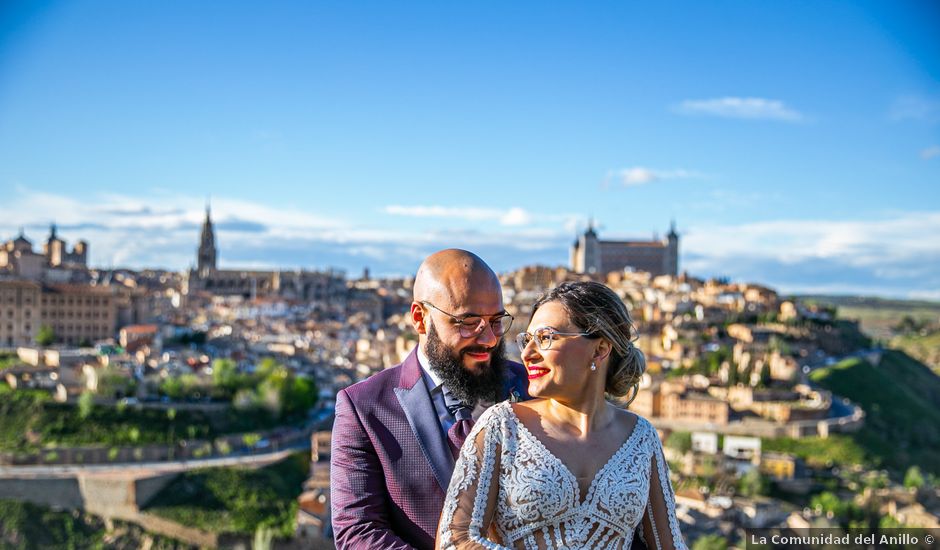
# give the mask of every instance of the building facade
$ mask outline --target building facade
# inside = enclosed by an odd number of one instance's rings
[[[39,284],[31,281],[0,281],[0,347],[12,347],[31,343],[36,335],[42,319],[40,313],[40,302],[41,288]]]
[[[40,313],[42,324],[51,327],[54,331],[57,343],[72,345],[89,344],[99,340],[113,338],[116,332],[117,312],[116,296],[111,289],[84,285],[52,284],[43,285],[40,298]]]
[[[111,289],[84,285],[58,284],[46,284],[22,280],[0,281],[0,347],[13,347],[33,344],[41,326],[48,326],[54,331],[56,343],[72,345],[88,344],[113,337],[116,331],[117,313],[117,297]]]
[[[0,275],[4,275],[37,281],[42,280],[52,280],[61,281],[71,279],[71,271],[87,272],[89,245],[87,241],[79,240],[70,250],[64,240],[58,237],[56,224],[51,224],[49,237],[43,245],[41,253],[34,251],[32,242],[26,238],[23,231],[15,238],[0,244]]]
[[[576,272],[602,275],[627,269],[649,272],[653,275],[669,275],[676,276],[678,272],[678,256],[679,238],[673,223],[665,239],[645,241],[601,241],[593,227],[593,223],[589,223],[587,230],[573,243],[570,256],[571,269]]]
[[[330,270],[325,272],[301,270],[217,269],[217,244],[210,210],[207,208],[204,222],[201,229],[197,257],[196,268],[188,270],[183,285],[183,292],[188,295],[202,292],[218,296],[240,296],[247,299],[275,296],[320,304],[325,309],[340,306],[344,302],[347,290],[344,273]]]

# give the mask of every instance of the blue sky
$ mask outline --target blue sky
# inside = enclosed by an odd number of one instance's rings
[[[940,299],[940,7],[934,2],[748,2],[580,3],[156,2],[10,2],[0,5],[0,239],[12,238],[21,226],[38,242],[54,219],[66,239],[88,239],[94,265],[183,268],[191,265],[206,198],[211,196],[222,266],[338,267],[356,274],[366,265],[376,274],[410,274],[425,254],[445,246],[469,247],[502,271],[532,263],[565,264],[575,234],[594,216],[603,238],[650,238],[675,219],[682,238],[680,263],[694,275],[763,282],[786,292],[855,293]]]

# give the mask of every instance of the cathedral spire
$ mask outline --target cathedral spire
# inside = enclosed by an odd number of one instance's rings
[[[200,242],[197,254],[197,268],[200,273],[215,269],[217,252],[215,241],[214,229],[211,218],[211,213],[209,201],[207,199],[206,208],[206,217],[201,229]]]

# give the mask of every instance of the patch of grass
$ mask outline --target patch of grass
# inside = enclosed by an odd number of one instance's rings
[[[96,525],[93,519],[78,513],[62,512],[53,511],[49,508],[27,503],[8,500],[0,500],[0,547],[20,550],[60,548],[104,548],[103,533],[103,525]]]
[[[936,302],[913,300],[900,300],[846,296],[840,297],[816,297],[817,303],[836,306],[838,318],[858,320],[863,331],[873,337],[888,341],[895,334],[893,329],[906,317],[922,322],[940,319],[940,302]]]
[[[805,460],[808,465],[816,467],[827,467],[835,465],[846,465],[859,464],[869,466],[873,465],[866,455],[866,450],[854,441],[852,437],[840,434],[824,438],[814,437],[794,439],[788,438],[762,439],[762,450],[792,454]]]
[[[21,363],[16,353],[0,352],[0,371],[17,365]]]
[[[103,519],[78,511],[58,511],[47,507],[24,502],[0,499],[0,548],[20,550],[130,549],[148,547],[152,550],[187,550],[196,548],[188,544],[160,535],[151,534],[134,524],[113,520],[114,530],[108,533]]]
[[[907,334],[893,338],[890,342],[891,347],[903,351],[912,357],[927,365],[937,373],[940,374],[940,331],[935,331],[924,334]]]
[[[0,451],[33,452],[45,446],[70,446],[93,445],[114,446],[156,444],[170,444],[181,439],[207,439],[226,434],[273,428],[279,424],[273,416],[261,410],[247,412],[230,409],[223,413],[208,414],[200,411],[178,410],[172,416],[164,409],[127,407],[122,410],[114,407],[94,406],[86,418],[82,418],[76,406],[53,402],[47,393],[34,390],[13,390],[4,384],[0,384]]]
[[[871,461],[901,474],[912,464],[917,464],[925,471],[940,475],[940,413],[937,408],[940,403],[940,379],[924,365],[899,351],[886,351],[878,367],[860,359],[850,359],[812,373],[812,380],[836,394],[848,398],[862,407],[866,413],[865,426],[858,432],[851,435],[852,439],[865,450]]]
[[[309,454],[302,452],[290,455],[287,459],[261,469],[225,468],[210,468],[184,473],[158,494],[147,508],[148,512],[185,525],[213,532],[252,534],[260,527],[272,528],[280,536],[291,536],[295,529],[297,498],[301,493],[303,481],[309,476]]]

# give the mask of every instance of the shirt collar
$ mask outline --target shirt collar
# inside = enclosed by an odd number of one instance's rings
[[[432,370],[429,366],[430,364],[429,360],[419,344],[417,351],[417,357],[426,381],[430,383],[429,390],[435,390],[442,386],[443,382],[439,375]]]

